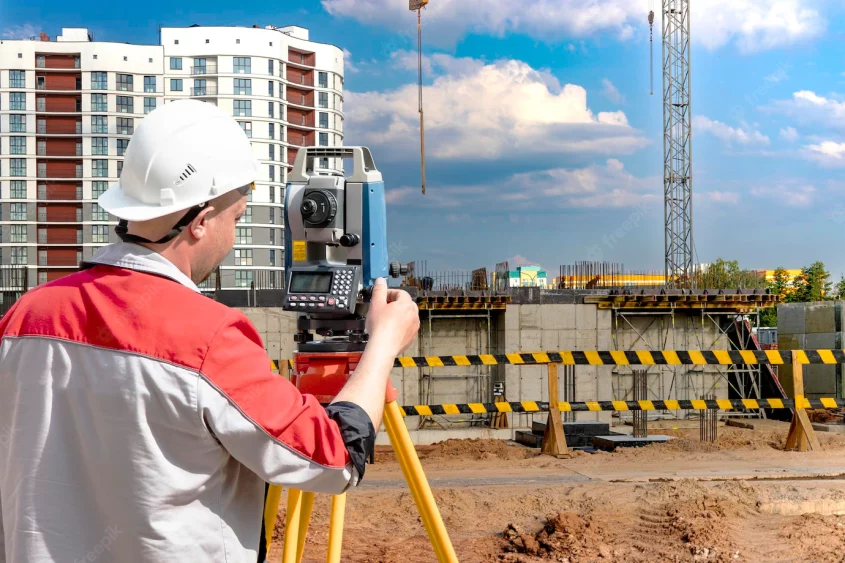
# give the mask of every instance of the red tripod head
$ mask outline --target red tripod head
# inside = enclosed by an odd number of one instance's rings
[[[313,395],[321,403],[326,404],[331,402],[337,395],[359,363],[363,352],[319,352],[301,353],[297,352],[294,356],[294,370],[291,376],[291,380],[301,393]],[[391,402],[396,400],[399,394],[388,379],[385,402]]]

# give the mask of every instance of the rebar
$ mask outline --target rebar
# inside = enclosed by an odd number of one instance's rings
[[[718,410],[714,409],[702,409],[700,412],[700,441],[713,443],[717,440],[718,428],[717,422],[718,420]],[[716,400],[716,395],[704,395],[700,396],[700,400]]]
[[[648,393],[647,370],[635,370],[633,373],[633,393],[635,401],[641,401],[648,400]],[[647,437],[648,433],[648,411],[633,411],[633,436],[641,438]]]

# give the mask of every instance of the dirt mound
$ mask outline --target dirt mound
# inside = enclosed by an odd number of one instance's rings
[[[541,455],[537,451],[500,440],[470,439],[463,440],[457,439],[452,439],[436,443],[427,448],[419,448],[419,459],[450,459],[454,458],[478,460],[498,459],[513,460],[532,458]]]
[[[797,518],[783,531],[782,536],[790,543],[799,547],[797,551],[801,553],[806,560],[822,563],[840,563],[843,559],[842,553],[845,548],[845,516],[824,516],[813,514],[807,514]]]
[[[509,524],[504,533],[505,544],[503,550],[509,553],[529,556],[545,560],[566,561],[610,555],[610,549],[604,542],[605,533],[600,524],[589,516],[585,516],[572,512],[561,512],[548,518],[543,529],[536,533],[521,532],[515,525]],[[518,557],[504,557],[503,560],[516,562],[529,560]]]

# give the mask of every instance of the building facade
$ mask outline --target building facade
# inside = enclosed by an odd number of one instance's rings
[[[123,157],[135,128],[146,113],[171,100],[193,98],[214,104],[235,116],[252,140],[253,151],[263,170],[236,234],[236,246],[221,266],[219,276],[203,284],[225,288],[282,287],[284,276],[284,186],[298,149],[303,146],[339,146],[343,144],[343,52],[337,47],[308,41],[308,30],[297,27],[278,28],[198,27],[162,29],[159,46],[96,42],[87,29],[65,29],[54,41],[42,34],[40,38],[0,41],[0,267],[25,267],[27,288],[71,273],[99,247],[117,240],[113,230],[117,220],[96,205],[96,198],[120,177]],[[318,165],[329,169],[340,168],[342,163],[325,160]]]

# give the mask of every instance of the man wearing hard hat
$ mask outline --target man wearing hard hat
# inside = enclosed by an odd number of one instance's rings
[[[81,271],[27,292],[0,321],[0,562],[254,562],[259,543],[265,482],[336,495],[359,483],[381,419],[387,379],[395,357],[410,343],[419,328],[417,308],[406,293],[387,289],[383,279],[376,285],[367,322],[370,339],[360,364],[334,402],[326,408],[271,371],[271,364],[256,329],[242,313],[202,296],[198,288],[233,247],[237,220],[245,213],[247,195],[258,173],[248,138],[235,121],[212,104],[187,100],[168,103],[147,115],[130,141],[121,179],[99,198],[99,205],[121,220],[117,231],[123,241],[103,248]]]

